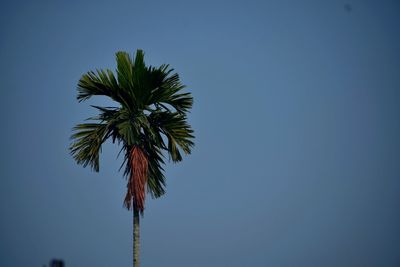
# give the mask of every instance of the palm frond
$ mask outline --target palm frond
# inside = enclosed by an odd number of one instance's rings
[[[134,102],[129,94],[121,89],[112,71],[108,69],[104,70],[89,71],[80,78],[77,88],[78,92],[77,98],[79,102],[85,101],[93,96],[107,96],[127,108],[134,108]]]
[[[161,150],[158,146],[152,145],[150,141],[145,147],[147,152],[149,156],[149,165],[147,185],[147,190],[153,198],[157,198],[161,196],[165,193],[165,188],[166,184],[165,181],[164,170],[162,166],[164,163],[163,156]]]
[[[169,75],[174,69],[168,69],[168,66],[164,66],[154,73],[158,73],[156,80],[158,84],[152,92],[152,96],[150,100],[151,103],[167,104],[173,107],[178,113],[183,114],[189,111],[193,104],[193,99],[190,93],[177,93],[187,87],[180,82],[179,75],[175,73],[170,76]],[[159,79],[162,78],[162,80]]]
[[[182,157],[179,148],[186,154],[191,154],[191,149],[194,145],[192,139],[194,138],[193,131],[190,126],[187,122],[185,116],[177,112],[160,111],[158,112],[154,112],[150,115],[152,123],[168,138],[168,148],[167,150],[171,157],[174,162],[182,161]]]
[[[118,81],[120,86],[130,97],[134,102],[136,109],[143,109],[147,98],[149,93],[148,89],[149,87],[149,82],[147,69],[145,65],[144,58],[144,52],[141,50],[137,50],[134,61],[132,59],[128,53],[124,52],[117,52],[116,56],[117,62],[117,67]]]
[[[133,98],[134,96],[130,90],[133,86],[133,67],[132,60],[129,54],[125,52],[120,51],[116,53],[117,68],[117,72],[118,82],[121,89],[130,93]]]
[[[71,138],[73,142],[70,146],[70,151],[72,155],[77,162],[85,167],[89,164],[93,170],[97,172],[99,171],[99,155],[101,151],[101,146],[107,137],[107,124],[97,123],[85,123],[83,124],[79,124],[73,128],[74,134],[72,134]]]

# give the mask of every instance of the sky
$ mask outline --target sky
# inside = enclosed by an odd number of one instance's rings
[[[96,173],[75,163],[68,151],[72,126],[97,113],[90,105],[109,105],[109,100],[99,97],[83,103],[76,102],[76,84],[83,73],[98,68],[116,69],[115,52],[122,50],[132,54],[139,48],[144,50],[146,63],[155,67],[167,62],[178,72],[194,98],[194,105],[188,119],[195,131],[196,138],[194,152],[178,164],[166,164],[167,194],[157,200],[147,198],[145,214],[141,222],[141,262],[143,267],[162,266],[208,267],[268,266],[277,267],[400,266],[400,16],[399,1],[224,1],[220,0],[188,1],[27,1],[17,0],[0,2],[0,88],[1,92],[0,173],[0,266],[9,267],[43,266],[54,258],[64,259],[66,267],[94,266],[98,267],[130,266],[132,261],[132,214],[122,207],[127,182],[118,170],[123,158],[117,158],[118,148],[111,143],[104,144],[100,159],[100,172]]]

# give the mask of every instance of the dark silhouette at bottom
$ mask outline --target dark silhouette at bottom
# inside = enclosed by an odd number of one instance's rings
[[[65,267],[64,262],[63,260],[62,260],[55,259],[51,260],[49,267]]]

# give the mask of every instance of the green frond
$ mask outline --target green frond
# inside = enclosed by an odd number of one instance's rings
[[[132,98],[137,109],[143,109],[145,105],[146,100],[149,93],[149,82],[147,69],[145,65],[144,58],[144,52],[141,50],[137,50],[134,61],[132,59],[128,53],[124,52],[116,52],[117,65],[118,81],[121,88]]]
[[[117,124],[117,127],[119,135],[123,138],[124,143],[125,143],[130,146],[135,144],[139,142],[140,130],[137,125],[133,124],[129,121],[125,120]]]
[[[134,68],[137,70],[144,70],[146,66],[145,67],[144,56],[144,51],[140,49],[138,49],[136,53],[134,65]]]
[[[89,118],[88,120],[98,120],[102,122],[108,122],[115,118],[119,113],[120,111],[120,109],[115,107],[101,107],[92,105],[90,106],[96,109],[101,112],[97,116]]]
[[[169,99],[164,102],[175,108],[178,113],[183,114],[187,112],[192,108],[193,102],[193,98],[190,93],[185,93],[181,94],[176,94],[174,95]]]
[[[120,51],[116,53],[117,69],[117,74],[119,86],[124,90],[127,91],[132,91],[130,90],[133,86],[133,67],[132,60],[129,54],[128,53]]]
[[[87,123],[83,124],[79,124],[73,128],[74,134],[72,134],[71,138],[73,142],[70,146],[70,151],[77,163],[82,165],[85,167],[88,165],[97,172],[99,171],[99,155],[101,151],[101,146],[105,140],[107,136],[107,125],[99,123]]]
[[[90,71],[82,76],[78,83],[78,94],[77,98],[80,102],[88,99],[92,96],[97,95],[101,95],[108,96],[114,99],[117,98],[116,93],[118,85],[117,85],[114,77],[112,72],[101,70],[97,70],[96,72]]]
[[[155,112],[151,114],[151,120],[168,139],[168,152],[174,162],[182,161],[182,157],[179,148],[186,154],[191,154],[191,149],[194,145],[192,139],[194,139],[193,131],[190,126],[187,122],[185,116],[181,114],[176,112],[161,111],[159,112]]]
[[[146,150],[149,155],[149,168],[147,188],[149,192],[153,198],[157,198],[161,196],[165,193],[165,188],[166,184],[165,182],[164,169],[161,167],[164,163],[161,150],[155,146],[151,146],[149,149],[149,146]]]
[[[150,101],[153,103],[167,104],[171,106],[179,113],[183,114],[189,111],[193,104],[193,99],[190,93],[178,93],[186,87],[180,81],[179,75],[175,73],[170,76],[168,75],[174,70],[172,69],[168,70],[168,66],[165,66],[160,70],[162,74],[159,74],[158,77],[162,77],[162,81],[158,80],[158,84],[152,92],[152,96]]]

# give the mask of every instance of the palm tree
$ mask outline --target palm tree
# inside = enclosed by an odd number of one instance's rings
[[[92,122],[79,124],[73,128],[72,141],[70,151],[77,163],[85,167],[89,165],[94,171],[99,172],[99,156],[102,144],[108,139],[118,143],[121,147],[124,157],[120,170],[124,167],[124,174],[127,178],[127,191],[123,204],[129,210],[133,210],[133,267],[139,267],[139,214],[143,215],[146,190],[154,198],[158,198],[165,193],[164,160],[167,155],[174,162],[182,161],[182,152],[190,155],[194,137],[192,128],[187,122],[187,114],[193,105],[193,99],[190,93],[181,91],[186,87],[180,82],[179,76],[169,66],[164,64],[159,67],[146,66],[144,60],[144,54],[143,50],[137,50],[134,61],[127,52],[116,52],[117,67],[116,76],[110,69],[90,71],[82,76],[77,85],[78,94],[77,98],[79,103],[97,95],[109,97],[119,105],[115,107],[107,107],[91,106],[99,112],[97,116],[89,118]]]

